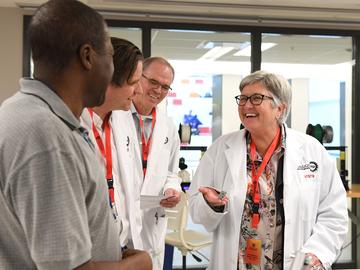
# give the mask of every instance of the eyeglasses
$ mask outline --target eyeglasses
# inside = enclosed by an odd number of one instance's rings
[[[143,77],[148,80],[150,84],[154,87],[158,88],[160,86],[162,91],[164,92],[168,92],[169,91],[173,89],[168,85],[164,84],[162,84],[158,81],[154,79],[150,78],[149,78],[143,74],[142,73],[142,77]]]
[[[264,99],[273,100],[273,97],[268,96],[260,94],[254,94],[250,96],[242,95],[235,96],[236,102],[239,106],[243,106],[246,104],[247,100],[250,100],[250,103],[253,105],[260,105],[263,101]]]

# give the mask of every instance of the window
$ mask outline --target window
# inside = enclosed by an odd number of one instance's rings
[[[169,60],[174,67],[176,73],[172,87],[174,91],[169,92],[166,105],[168,114],[174,121],[177,126],[181,123],[190,124],[192,132],[191,145],[200,146],[208,146],[219,136],[225,133],[239,129],[240,123],[237,113],[237,107],[232,97],[239,93],[238,87],[241,77],[250,72],[250,60],[249,56],[238,55],[238,52],[250,45],[250,34],[226,32],[161,29],[152,29],[151,56],[161,56]]]

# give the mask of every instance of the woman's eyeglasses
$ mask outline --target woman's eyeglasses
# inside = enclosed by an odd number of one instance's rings
[[[258,94],[254,94],[250,96],[242,95],[235,96],[236,102],[239,106],[244,106],[249,99],[251,101],[249,102],[253,105],[260,105],[263,101],[264,99],[273,100],[273,97],[271,97],[266,95]]]
[[[164,84],[162,84],[158,81],[154,79],[150,78],[149,78],[143,74],[142,73],[142,77],[143,77],[148,80],[150,84],[154,87],[158,88],[160,86],[162,91],[164,92],[168,92],[169,91],[173,89],[168,85]]]

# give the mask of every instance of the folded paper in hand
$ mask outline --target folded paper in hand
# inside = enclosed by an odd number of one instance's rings
[[[146,209],[157,208],[155,207],[160,207],[160,201],[166,199],[173,197],[175,196],[173,195],[159,195],[161,196],[154,195],[156,196],[150,195],[141,195],[140,200],[140,207],[142,210]]]

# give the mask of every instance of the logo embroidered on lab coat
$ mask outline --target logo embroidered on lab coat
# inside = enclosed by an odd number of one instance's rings
[[[318,165],[315,161],[311,161],[307,164],[306,164],[298,166],[297,170],[310,170],[312,172],[316,172],[318,169]]]

